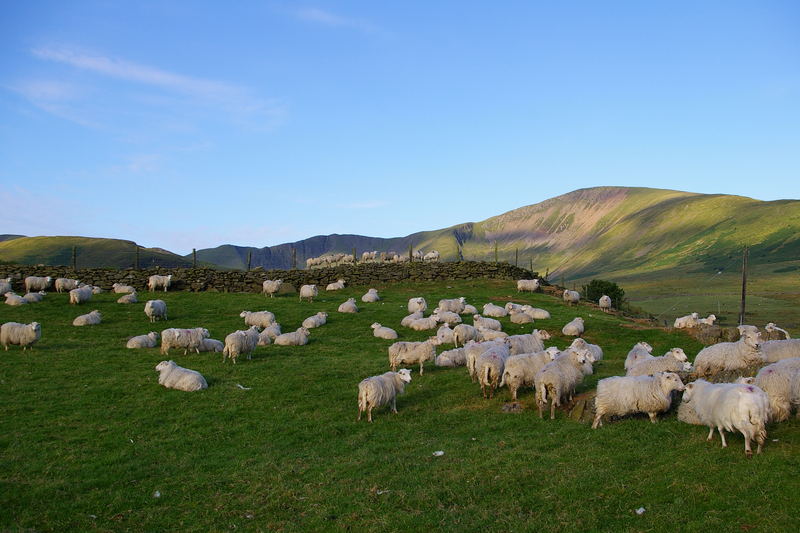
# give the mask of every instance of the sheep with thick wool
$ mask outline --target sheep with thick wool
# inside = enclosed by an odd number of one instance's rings
[[[260,330],[257,326],[252,326],[246,330],[238,330],[227,335],[224,342],[224,346],[222,351],[223,355],[222,360],[224,364],[226,358],[231,359],[235,365],[239,355],[247,354],[249,360],[258,343]]]
[[[302,327],[293,332],[284,333],[276,337],[273,344],[284,346],[297,346],[306,345],[308,342],[310,333],[307,328]]]
[[[275,315],[271,312],[266,310],[262,311],[253,312],[245,310],[240,313],[240,317],[244,318],[245,325],[250,326],[257,326],[261,328],[265,328],[275,323]]]
[[[570,336],[581,336],[585,331],[585,326],[584,321],[582,317],[576,317],[562,328],[562,334]]]
[[[49,276],[43,277],[29,276],[24,279],[24,284],[26,292],[35,292],[43,290],[47,290],[50,286],[53,278]]]
[[[29,324],[25,324],[14,322],[8,322],[0,326],[0,343],[7,352],[9,345],[17,345],[22,347],[25,352],[29,346],[32,350],[34,345],[41,337],[41,325],[37,322],[33,322]]]
[[[376,302],[380,300],[377,289],[371,288],[361,297],[361,301],[365,303],[372,303]]]
[[[465,315],[470,316],[476,314],[478,314],[478,310],[473,305],[464,303],[464,307],[463,310],[458,314],[463,315]]]
[[[150,332],[145,335],[141,335],[132,337],[127,341],[126,348],[130,349],[153,348],[157,346],[159,336],[157,332]]]
[[[436,333],[435,340],[435,345],[450,344],[454,344],[454,330],[446,323],[439,327]]]
[[[431,316],[435,317],[438,323],[445,323],[452,327],[453,327],[463,322],[459,314],[449,311],[442,311],[436,308]]]
[[[565,290],[562,295],[563,301],[569,305],[577,305],[580,300],[580,294],[576,291],[569,290]]]
[[[675,328],[681,329],[686,328],[692,328],[697,326],[699,319],[699,313],[694,312],[689,315],[682,316],[675,319],[673,326]]]
[[[148,281],[148,291],[153,292],[161,287],[165,293],[171,285],[172,275],[166,275],[166,276],[160,275],[153,275],[149,276]]]
[[[603,352],[602,348],[598,345],[589,343],[585,339],[579,338],[575,338],[569,347],[580,350],[585,349],[589,351],[593,362],[599,361],[603,359]]]
[[[311,284],[309,285],[305,285],[301,286],[299,293],[299,300],[302,302],[304,298],[308,300],[313,303],[313,299],[318,296],[318,291],[315,284]]]
[[[709,325],[713,325],[717,318],[714,314],[709,314],[708,317],[704,318],[698,318],[697,323],[698,324]]]
[[[144,312],[152,324],[158,320],[167,320],[167,304],[162,300],[149,300],[145,303]]]
[[[466,301],[465,297],[461,297],[454,299],[442,299],[439,301],[437,306],[440,311],[449,311],[460,314],[463,312]]]
[[[441,367],[451,367],[466,366],[466,349],[462,347],[444,351],[439,354],[435,357],[435,365]]]
[[[476,372],[484,399],[487,399],[487,388],[489,391],[488,398],[491,399],[499,384],[505,368],[505,362],[508,355],[507,351],[490,349],[479,355],[476,361]]]
[[[525,313],[535,320],[545,320],[551,318],[551,314],[547,310],[533,307],[527,304],[523,305],[515,304],[509,301],[505,307],[509,313],[513,310],[521,311]]]
[[[102,323],[102,314],[98,310],[94,310],[89,313],[76,317],[73,321],[73,326],[79,326],[96,325]]]
[[[473,326],[465,324],[458,324],[453,330],[453,340],[456,347],[465,345],[467,341],[479,339],[479,331]]]
[[[540,285],[539,279],[521,279],[517,281],[517,292],[535,292],[539,289]]]
[[[399,337],[396,331],[390,328],[382,326],[381,324],[376,322],[371,325],[373,332],[373,336],[379,338],[387,340],[395,340]]]
[[[612,299],[607,295],[602,295],[598,301],[598,307],[605,312],[609,312],[612,306]]]
[[[424,374],[424,363],[427,361],[434,361],[436,356],[434,344],[429,340],[422,342],[399,341],[394,343],[388,347],[388,358],[390,368],[394,371],[401,365],[406,364],[411,365],[419,363],[420,367],[420,375]]]
[[[772,421],[781,422],[788,419],[793,408],[800,404],[800,357],[790,359],[784,359],[761,368],[752,383],[762,389],[768,396]]]
[[[316,314],[309,317],[305,319],[302,323],[302,327],[307,329],[311,329],[319,327],[326,324],[327,320],[328,314],[327,312],[317,312]]]
[[[658,372],[651,376],[645,375],[621,377],[619,376],[602,379],[598,382],[595,403],[596,413],[592,426],[593,430],[602,425],[603,416],[621,416],[641,412],[647,413],[652,423],[656,423],[658,413],[665,412],[671,407],[673,391],[684,391],[684,385],[677,374],[670,372]]]
[[[407,309],[409,313],[424,312],[427,310],[427,303],[424,297],[416,297],[414,298],[410,298],[408,301]]]
[[[509,347],[511,355],[526,353],[536,353],[544,350],[544,341],[549,340],[552,336],[545,330],[534,329],[531,334],[513,335],[508,337],[507,343]]]
[[[396,372],[392,371],[379,375],[366,378],[359,383],[358,388],[358,416],[357,421],[360,421],[362,413],[366,412],[368,422],[372,422],[372,412],[373,408],[390,404],[392,413],[397,413],[396,406],[396,395],[404,393],[405,385],[411,382],[411,370],[407,369],[401,369]]]
[[[190,349],[199,354],[202,340],[211,337],[207,329],[198,327],[193,329],[173,328],[164,329],[161,333],[161,353],[166,356],[172,348],[184,348],[184,355],[186,355]]]
[[[498,320],[486,317],[484,317],[479,314],[475,314],[473,317],[473,323],[474,327],[478,328],[489,329],[498,331],[502,331],[502,324]]]
[[[517,401],[517,393],[520,388],[525,386],[533,388],[535,375],[548,363],[554,360],[559,351],[557,347],[550,347],[545,350],[534,353],[526,353],[509,356],[505,362],[505,367],[499,387],[508,386],[514,401]]]
[[[358,313],[358,308],[355,301],[355,298],[350,298],[338,306],[338,312],[343,313]]]
[[[86,285],[69,291],[69,303],[76,305],[86,302],[92,299],[93,295],[93,287],[89,285]]]
[[[54,287],[57,292],[60,293],[74,289],[78,288],[80,283],[78,279],[62,278],[56,278],[54,283]]]
[[[525,324],[530,324],[534,323],[534,319],[527,313],[521,309],[518,310],[514,309],[509,312],[510,316],[510,321],[514,324],[522,325]]]
[[[164,387],[189,392],[205,389],[208,387],[206,380],[199,372],[178,366],[173,360],[168,361],[162,361],[154,368],[159,374],[158,383]]]
[[[5,303],[6,305],[15,306],[27,305],[28,301],[23,297],[16,294],[12,292],[8,292],[4,294],[5,298],[6,298]]]
[[[124,304],[129,304],[138,303],[138,297],[137,292],[133,291],[135,292],[123,294],[120,298],[117,299],[117,303]]]
[[[46,294],[46,291],[40,291],[38,292],[28,293],[21,297],[29,303],[36,303],[41,302]]]
[[[346,283],[344,279],[339,279],[335,282],[331,283],[327,285],[325,290],[328,291],[336,291],[341,290],[345,288],[345,283]]]
[[[280,289],[284,280],[279,279],[277,280],[267,280],[263,281],[262,286],[262,294],[268,295],[272,298]]]
[[[199,348],[200,352],[210,352],[219,353],[224,350],[224,343],[219,340],[210,338],[202,339]]]
[[[681,348],[676,347],[671,349],[662,356],[658,357],[651,357],[635,364],[628,369],[626,375],[629,376],[642,376],[653,375],[659,372],[674,372],[687,371],[691,368],[691,364],[687,362],[687,357],[685,353]]]
[[[641,341],[636,344],[633,347],[628,353],[624,364],[624,368],[626,371],[636,364],[640,362],[654,357],[651,353],[653,349],[651,345],[645,341]]]
[[[590,356],[588,350],[577,350],[573,348],[568,348],[557,355],[554,360],[546,364],[534,377],[534,382],[537,405],[539,416],[543,419],[543,408],[550,400],[550,418],[555,419],[555,410],[565,399],[571,399],[577,385],[583,381],[584,374],[591,373]]]
[[[702,349],[695,358],[694,365],[698,376],[703,377],[711,376],[717,373],[725,371],[736,371],[745,369],[750,366],[762,363],[765,361],[763,352],[760,347],[760,332],[751,330],[742,330],[744,331],[739,341],[718,343]]]
[[[491,352],[497,354],[505,360],[511,354],[509,345],[507,339],[500,339],[492,341],[485,341],[478,343],[468,343],[465,347],[466,366],[471,379],[474,383],[479,380],[478,369],[478,360],[484,353]],[[497,377],[502,376],[502,371]]]
[[[496,318],[504,317],[508,315],[509,311],[502,307],[496,305],[492,303],[488,303],[483,306],[483,316],[491,317]]]
[[[508,334],[502,331],[493,330],[482,328],[477,328],[478,334],[478,340],[483,341],[489,341],[497,339],[504,338],[509,336]]]
[[[408,327],[416,331],[425,331],[429,330],[436,329],[439,323],[436,316],[432,316],[423,318],[416,319],[411,321]]]
[[[135,292],[137,290],[133,286],[127,285],[120,283],[115,283],[111,286],[114,293],[122,294]]]
[[[800,339],[787,339],[783,340],[775,340],[762,342],[760,346],[765,358],[766,362],[771,363],[786,359],[800,357]]]

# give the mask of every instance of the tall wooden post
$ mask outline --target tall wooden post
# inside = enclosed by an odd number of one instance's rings
[[[412,243],[410,244],[409,245],[409,262],[413,262],[413,243]]]
[[[193,268],[197,268],[197,257],[196,248],[193,248],[193,253],[192,251],[193,257]]]
[[[77,261],[77,247],[73,245],[72,250],[72,267],[73,271],[77,271],[77,265],[76,267]]]
[[[135,270],[139,270],[140,268],[140,247],[137,243],[135,246]]]
[[[518,248],[519,247],[515,248],[515,267],[518,267]]]
[[[494,242],[494,262],[497,263],[498,263],[498,245],[496,239]]]
[[[296,248],[292,247],[291,250],[291,268],[296,270],[297,266],[297,259]]]
[[[352,250],[353,262],[355,265],[358,261],[356,254],[357,252],[356,247],[353,247]]]
[[[739,325],[743,325],[745,322],[745,314],[746,294],[747,272],[749,250],[746,246],[743,253],[742,280],[742,287],[741,300],[739,320]]]
[[[250,271],[251,269],[252,251],[248,251],[247,262],[247,271]]]

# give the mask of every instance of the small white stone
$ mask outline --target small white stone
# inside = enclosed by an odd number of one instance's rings
[[[438,451],[435,451],[432,456],[439,457],[444,455],[444,451],[440,451],[442,450]]]

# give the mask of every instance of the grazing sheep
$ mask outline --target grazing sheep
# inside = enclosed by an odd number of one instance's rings
[[[12,277],[8,277],[0,280],[0,295],[4,295],[9,292],[12,292]]]
[[[752,385],[729,383],[710,383],[702,379],[686,384],[682,402],[691,404],[700,422],[710,428],[707,440],[711,441],[715,427],[719,432],[723,447],[727,446],[723,429],[730,431],[738,430],[745,437],[745,452],[748,458],[752,456],[750,441],[754,439],[757,443],[757,453],[761,453],[767,435],[766,428],[770,410],[768,397],[759,387]]]
[[[37,303],[42,301],[44,297],[47,293],[43,291],[32,293],[28,293],[23,296],[23,299],[30,303]]]
[[[158,275],[153,275],[149,276],[148,281],[148,288],[151,293],[162,287],[164,292],[168,292],[167,291],[171,284],[172,274],[166,276]]]
[[[500,339],[493,341],[486,341],[478,343],[468,343],[465,347],[466,364],[468,372],[472,381],[475,382],[479,380],[477,360],[485,353],[490,352],[497,354],[504,360],[511,355],[507,339]],[[502,376],[502,371],[498,377]]]
[[[584,333],[585,329],[584,324],[584,320],[580,317],[576,317],[562,328],[562,334],[570,336],[580,336]]]
[[[54,285],[56,292],[60,293],[74,289],[78,288],[80,283],[78,279],[62,278],[56,278]]]
[[[18,345],[22,347],[24,352],[29,346],[33,350],[33,345],[41,338],[41,325],[37,322],[33,322],[29,324],[23,324],[15,322],[8,322],[0,326],[0,343],[7,352],[9,345]]]
[[[376,322],[371,325],[373,332],[374,337],[389,340],[394,340],[398,338],[398,335],[395,330],[387,327],[383,327],[381,324]]]
[[[435,339],[434,343],[438,346],[444,344],[452,344],[455,342],[454,337],[454,330],[450,328],[449,324],[444,324],[438,328]]]
[[[456,348],[454,349],[444,351],[435,357],[435,365],[441,367],[451,367],[466,366],[466,348]]]
[[[658,413],[667,411],[671,407],[673,391],[684,391],[684,386],[679,376],[671,372],[658,372],[651,376],[642,375],[634,377],[611,377],[599,380],[597,387],[597,394],[595,400],[596,413],[592,426],[593,430],[602,425],[603,416],[621,416],[641,412],[647,413],[652,423],[656,423]]]
[[[539,289],[540,285],[539,279],[521,279],[517,281],[517,292],[535,292]]]
[[[482,328],[476,328],[478,332],[478,340],[483,341],[488,341],[508,337],[509,335],[505,332],[493,330]]]
[[[277,280],[265,280],[262,284],[262,294],[268,295],[272,298],[280,289],[283,282],[280,278]]]
[[[148,334],[136,336],[131,338],[127,341],[126,348],[130,349],[149,348],[153,348],[157,346],[158,338],[158,332],[149,332]]]
[[[93,293],[93,287],[88,285],[69,291],[69,303],[77,305],[88,301],[92,299]]]
[[[653,358],[651,354],[653,349],[651,345],[643,341],[636,343],[628,353],[624,364],[624,368],[626,371],[639,362]]]
[[[26,292],[35,292],[48,289],[51,284],[52,278],[49,276],[45,277],[29,276],[25,278],[24,283]]]
[[[703,318],[699,318],[697,322],[699,324],[709,325],[713,325],[717,318],[714,314],[711,314],[707,316],[709,317]]]
[[[102,319],[101,313],[97,310],[94,310],[89,313],[76,317],[73,321],[73,326],[77,326],[96,325],[101,323]]]
[[[768,340],[780,340],[791,339],[789,332],[779,327],[774,323],[771,322],[766,324],[765,330],[769,336]],[[2,289],[0,289],[0,294],[2,294]]]
[[[580,300],[580,294],[576,291],[569,290],[565,290],[562,295],[563,301],[570,305],[577,305]]]
[[[416,319],[411,321],[408,327],[416,331],[424,331],[434,329],[436,329],[439,323],[434,315],[424,318]]]
[[[224,363],[226,358],[231,359],[235,365],[239,355],[246,354],[250,360],[253,352],[257,345],[259,338],[259,328],[256,326],[252,326],[246,330],[238,330],[226,336],[222,352],[223,356],[222,362]]]
[[[764,354],[760,348],[760,333],[756,330],[755,332],[745,330],[738,342],[725,342],[712,345],[701,350],[695,358],[694,363],[697,375],[701,377],[711,376],[719,372],[742,370],[750,366],[764,362]]]
[[[483,306],[483,315],[485,316],[497,318],[504,317],[508,315],[508,311],[504,308],[491,303],[488,303]]]
[[[343,313],[357,313],[358,309],[355,302],[355,298],[350,298],[338,307],[338,312]]]
[[[464,297],[462,297],[455,299],[444,299],[440,300],[437,306],[440,311],[449,311],[460,314],[463,312],[466,301]]]
[[[372,303],[376,302],[380,300],[377,289],[371,288],[361,297],[361,301],[367,303]]]
[[[199,347],[200,352],[211,352],[218,353],[224,351],[224,343],[216,339],[207,338],[202,340]]]
[[[343,279],[338,279],[336,282],[328,284],[326,287],[326,291],[336,291],[341,290],[345,288],[345,280]]]
[[[556,355],[554,360],[544,366],[534,377],[537,405],[540,418],[543,418],[542,412],[549,399],[551,403],[550,414],[551,419],[555,419],[555,410],[566,398],[571,398],[577,385],[581,383],[584,375],[587,371],[591,372],[591,365],[586,366],[590,356],[588,350],[578,350],[570,348]]]
[[[529,324],[534,323],[534,319],[527,313],[520,309],[521,310],[514,310],[510,311],[510,321],[514,324]]]
[[[138,296],[136,292],[134,292],[125,294],[117,299],[117,303],[124,304],[129,304],[138,303]]]
[[[470,304],[464,304],[464,306],[463,310],[458,314],[463,315],[468,315],[470,316],[478,313],[477,309],[474,306]]]
[[[302,327],[307,329],[311,329],[319,327],[327,323],[328,312],[319,312],[314,315],[305,319],[302,323]]]
[[[383,374],[366,378],[359,383],[358,388],[358,416],[357,421],[360,421],[362,413],[366,411],[368,422],[372,422],[372,409],[376,407],[380,407],[384,405],[391,404],[391,412],[396,414],[396,395],[404,393],[405,385],[411,382],[411,371],[407,369],[401,369],[397,372],[387,372]]]
[[[800,357],[800,339],[786,339],[784,340],[777,340],[762,342],[760,346],[764,354],[766,362],[770,363],[779,361],[784,359]]]
[[[114,293],[130,293],[135,292],[135,288],[129,285],[119,283],[115,283],[111,286]]]
[[[686,371],[691,368],[691,364],[687,362],[687,356],[681,348],[671,348],[664,356],[658,357],[651,357],[635,364],[627,370],[627,376],[640,376],[653,375],[659,372],[675,372]]]
[[[675,319],[673,327],[679,329],[696,327],[699,319],[699,313],[694,312],[689,315],[682,316]]]
[[[301,302],[305,298],[309,300],[309,301],[313,303],[313,299],[317,296],[318,293],[316,285],[313,284],[309,285],[302,285],[299,294],[299,299]]]
[[[310,333],[307,328],[302,327],[293,332],[285,333],[280,335],[275,338],[274,342],[276,345],[287,346],[297,346],[306,345],[308,342],[308,338]]]
[[[275,323],[275,316],[272,312],[266,311],[261,311],[253,312],[245,310],[240,313],[240,317],[244,318],[245,325],[250,326],[257,326],[261,328],[265,328]]]
[[[507,342],[510,348],[511,355],[527,353],[536,353],[544,350],[544,341],[549,340],[552,336],[545,330],[534,329],[530,334],[517,335],[509,336]]]
[[[479,335],[477,328],[466,324],[458,324],[453,330],[453,339],[455,347],[464,346],[468,340],[477,340]]]
[[[161,361],[154,369],[159,372],[159,378],[158,383],[164,387],[189,392],[205,389],[208,387],[206,380],[199,372],[178,366],[173,360],[168,361]]]
[[[456,313],[448,311],[441,311],[437,308],[431,316],[436,318],[438,323],[445,323],[452,327],[461,323],[462,323],[461,317]]]
[[[501,376],[503,375],[507,353],[501,353],[497,350],[489,350],[479,355],[476,361],[476,372],[484,399],[487,399],[486,389],[489,388],[489,393],[488,398],[491,399],[499,384]]]
[[[5,298],[6,298],[5,303],[7,305],[14,306],[27,305],[28,301],[24,298],[12,292],[8,292],[4,294]]]
[[[407,309],[409,313],[423,312],[427,310],[427,304],[426,300],[422,297],[417,297],[409,299]]]
[[[772,421],[781,422],[788,419],[793,408],[800,404],[800,358],[792,358],[779,361],[768,365],[759,370],[752,383],[765,391],[769,400]]]
[[[609,312],[612,306],[612,302],[611,298],[607,295],[602,295],[598,301],[598,304],[600,308],[601,309],[605,312]]]
[[[390,368],[394,371],[402,364],[407,364],[411,365],[419,363],[420,367],[420,375],[423,375],[425,361],[435,361],[435,349],[433,343],[429,340],[422,342],[397,341],[388,347],[388,356]]]
[[[569,347],[576,349],[587,349],[591,356],[593,362],[599,361],[603,359],[603,352],[602,348],[598,345],[589,343],[584,339],[580,338],[575,338]]]
[[[184,356],[189,350],[193,350],[199,354],[201,341],[211,336],[206,328],[199,328],[187,329],[169,328],[161,331],[161,354],[168,355],[170,348],[184,348]]]
[[[473,325],[477,328],[490,329],[498,331],[502,331],[502,324],[497,320],[490,318],[483,317],[476,313],[473,317]]]
[[[520,388],[524,386],[533,388],[535,375],[540,370],[548,363],[553,360],[559,352],[558,348],[554,347],[550,347],[545,350],[534,353],[526,353],[510,356],[506,359],[504,372],[499,387],[508,386],[514,401],[517,401],[517,393]]]
[[[144,312],[151,322],[155,322],[160,319],[163,320],[167,320],[167,304],[162,300],[148,300],[145,305]]]

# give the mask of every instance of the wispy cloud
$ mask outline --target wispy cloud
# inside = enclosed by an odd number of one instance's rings
[[[99,128],[99,123],[86,117],[86,113],[76,108],[76,103],[90,94],[85,88],[67,82],[39,79],[41,80],[23,80],[6,86],[6,88],[22,96],[37,108],[60,118],[71,121],[86,127]]]
[[[375,209],[387,206],[389,203],[385,201],[376,200],[374,201],[354,202],[352,203],[338,204],[337,207],[345,209]]]
[[[345,17],[319,8],[311,7],[298,9],[294,12],[295,16],[302,20],[327,26],[332,27],[352,28],[367,33],[374,33],[380,31],[378,27],[372,23],[366,20],[358,18]]]

